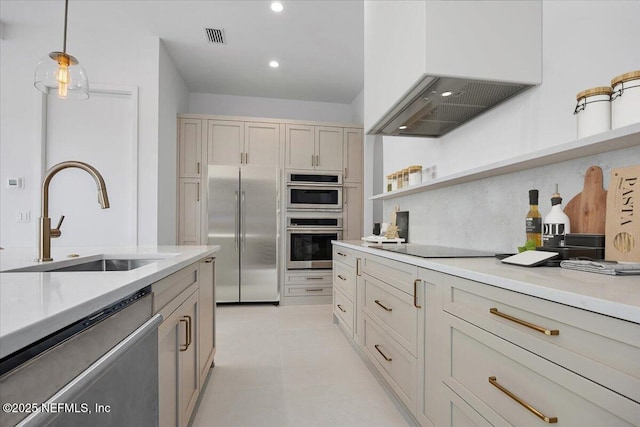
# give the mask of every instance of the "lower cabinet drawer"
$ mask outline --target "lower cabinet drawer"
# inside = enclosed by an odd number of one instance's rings
[[[413,297],[393,287],[372,278],[366,277],[363,280],[364,284],[363,289],[362,310],[374,320],[392,337],[413,355],[417,356],[417,341],[418,311],[413,304]]]
[[[285,285],[285,296],[291,297],[294,296],[298,297],[301,296],[328,296],[332,295],[332,285],[323,284],[317,285]]]
[[[334,261],[333,268],[333,281],[334,287],[341,290],[345,294],[354,300],[356,293],[356,278],[355,269],[343,264]]]
[[[355,317],[354,303],[346,297],[343,293],[336,289],[333,295],[333,311],[339,319],[341,325],[348,333],[353,338],[353,333]]]
[[[363,315],[363,344],[365,352],[375,367],[400,399],[412,413],[416,414],[417,366],[417,359],[396,342],[378,326],[366,315]]]
[[[433,272],[434,277],[443,276],[445,292],[444,310],[556,363],[640,403],[640,325],[622,320],[507,290],[457,277],[447,276]]]
[[[493,426],[468,404],[450,389],[443,385],[442,388],[442,398],[444,399],[445,419],[445,425],[453,427],[491,427]]]
[[[446,314],[445,350],[450,352],[444,360],[445,369],[443,381],[490,422],[495,425],[539,426],[545,416],[548,422],[556,418],[558,426],[637,426],[640,421],[640,404],[633,401],[496,336],[453,316]],[[537,416],[533,411],[539,411]]]

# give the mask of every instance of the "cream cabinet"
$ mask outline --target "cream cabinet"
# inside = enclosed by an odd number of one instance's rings
[[[197,245],[202,243],[202,224],[201,222],[203,205],[202,196],[202,188],[201,179],[197,178],[179,178],[178,195],[179,195],[178,212],[178,245]]]
[[[157,282],[152,285],[154,313],[161,313],[164,319],[158,329],[158,363],[159,425],[170,427],[186,427],[192,417],[202,385],[212,363],[215,352],[215,295],[214,262],[212,257],[207,257],[184,268]]]
[[[280,125],[276,123],[249,122],[233,121],[208,120],[208,164],[219,165],[250,165],[279,167],[280,159]]]
[[[285,128],[285,167],[289,169],[343,172],[344,140],[344,132],[342,127],[314,126],[287,124]]]
[[[283,303],[287,305],[294,304],[330,304],[332,300],[333,287],[332,284],[332,274],[331,270],[315,270],[307,271],[302,270],[298,271],[289,271],[284,274],[284,298]]]
[[[364,214],[363,209],[363,199],[362,184],[345,183],[343,186],[343,240],[360,240],[363,236],[363,218]]]
[[[356,306],[357,266],[360,262],[356,259],[354,251],[347,249],[334,247],[332,256],[333,260],[333,313],[339,324],[350,338],[354,339],[357,335]]]
[[[198,345],[195,337],[197,332],[198,290],[196,285],[182,293],[176,298],[181,302],[175,310],[167,315],[158,330],[159,372],[159,408],[161,426],[187,426],[196,403],[199,391],[199,371],[197,362],[198,352]]]
[[[200,178],[202,170],[202,152],[203,130],[202,120],[196,119],[178,119],[178,126],[179,133],[178,142],[178,173],[181,178]]]
[[[344,128],[344,152],[343,156],[344,168],[344,183],[363,183],[363,134],[362,129],[356,128]]]
[[[206,380],[209,370],[212,366],[216,349],[215,336],[215,314],[216,310],[215,279],[215,257],[209,257],[199,262],[199,295],[200,307],[198,320],[199,328],[198,332],[199,336],[199,360],[200,380],[202,384]]]

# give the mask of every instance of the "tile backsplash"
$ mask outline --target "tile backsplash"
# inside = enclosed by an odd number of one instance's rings
[[[402,211],[409,211],[409,243],[415,243],[467,248],[501,252],[517,252],[516,247],[525,243],[525,216],[529,209],[528,189],[539,189],[539,209],[544,218],[551,208],[550,199],[558,183],[564,206],[582,190],[586,169],[595,164],[603,169],[604,189],[608,188],[611,169],[640,163],[640,145],[624,149],[484,179],[472,182],[391,199],[384,201],[384,222],[388,222],[391,212],[397,204]]]

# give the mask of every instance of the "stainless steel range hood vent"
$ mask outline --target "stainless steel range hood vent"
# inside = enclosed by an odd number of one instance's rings
[[[528,84],[511,83],[457,78],[427,76],[421,81],[372,128],[370,134],[425,137],[439,137],[506,100],[535,85]]]

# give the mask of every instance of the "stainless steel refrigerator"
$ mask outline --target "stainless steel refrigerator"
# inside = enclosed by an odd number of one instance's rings
[[[209,166],[208,175],[208,244],[220,245],[221,249],[216,255],[216,288],[217,302],[279,302],[278,273],[278,237],[279,169],[270,167],[250,166]]]

